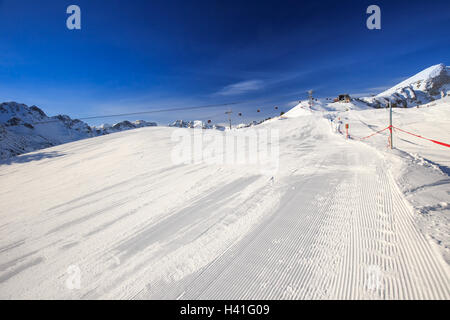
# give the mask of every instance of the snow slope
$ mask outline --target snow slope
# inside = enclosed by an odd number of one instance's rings
[[[297,107],[284,116],[267,121],[257,127],[228,131],[237,137],[255,129],[279,132],[279,169],[269,175],[257,166],[243,163],[231,165],[208,163],[174,164],[170,156],[177,143],[171,138],[175,129],[192,134],[192,129],[145,128],[83,140],[19,156],[0,168],[0,298],[97,299],[112,298],[249,299],[450,299],[450,270],[437,248],[417,221],[417,213],[407,201],[397,183],[396,166],[390,165],[392,154],[379,147],[356,141],[348,141],[335,132],[333,123],[345,114],[359,120],[361,133],[369,131],[372,119],[367,111],[312,111]],[[81,275],[79,287],[72,281],[76,275]],[[208,130],[213,135],[225,135],[224,131]],[[371,119],[364,127],[364,115]]]

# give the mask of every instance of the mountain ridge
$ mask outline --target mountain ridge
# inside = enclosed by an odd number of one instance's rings
[[[364,102],[370,106],[376,108],[383,108],[392,103],[393,107],[412,107],[431,102],[450,94],[450,67],[447,67],[445,64],[441,63],[427,68],[392,87],[374,96],[359,98],[359,100]]]
[[[157,123],[140,120],[132,122],[126,120],[113,125],[105,124],[96,127],[92,127],[80,120],[72,118],[66,115],[61,115],[50,117],[46,115],[44,111],[35,105],[29,106],[15,102],[5,102],[0,104],[0,161],[11,157],[64,143],[122,131],[151,126],[157,126]],[[412,107],[427,103],[450,95],[450,68],[442,63],[427,68],[387,90],[370,97],[364,97],[355,99],[352,104],[337,102],[324,106],[318,101],[319,108],[330,110],[345,110],[350,108],[363,109],[368,107],[377,108],[386,108],[391,103],[393,107]],[[171,127],[194,128],[226,130],[224,126],[211,124],[200,121],[188,121],[178,120],[168,125]],[[254,121],[248,125],[242,124],[237,127],[245,127],[262,123]],[[300,107],[307,107],[308,101],[299,104]]]
[[[86,123],[78,119],[73,119],[67,115],[47,116],[43,110],[34,105],[30,107],[26,105],[15,102],[5,102],[0,104],[0,160],[5,160],[11,157],[61,144],[102,135],[128,130],[149,126],[156,126],[156,123],[139,120],[133,122],[127,121],[123,121],[113,125],[105,125],[102,127],[91,127]]]

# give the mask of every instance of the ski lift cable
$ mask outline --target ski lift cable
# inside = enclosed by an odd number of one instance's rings
[[[90,120],[108,118],[124,117],[129,116],[135,115],[150,114],[158,113],[171,112],[189,110],[194,110],[212,108],[242,104],[248,101],[242,101],[240,102],[234,102],[219,104],[215,104],[199,106],[185,107],[174,108],[154,110],[143,111],[139,112],[127,113],[107,115],[91,116],[87,117],[83,117],[74,119],[75,120]],[[31,124],[42,124],[60,121],[56,119],[54,120],[44,121],[38,122],[34,122]]]
[[[212,114],[197,116],[194,118],[197,120],[209,120],[217,118],[220,118],[225,114],[222,112],[218,113]]]
[[[110,118],[114,118],[131,116],[136,115],[150,114],[170,112],[193,110],[223,107],[248,103],[250,103],[253,101],[239,101],[237,102],[232,102],[220,104],[215,104],[199,106],[185,107],[172,108],[164,109],[152,110],[137,112],[117,114],[111,114],[83,117],[72,119],[75,120],[89,120]],[[53,120],[32,122],[31,124],[43,124],[47,123],[58,122],[58,118]],[[261,113],[261,109],[257,109],[257,113]],[[202,117],[202,119],[206,119],[210,117]],[[237,113],[242,115],[242,112]],[[220,112],[217,116],[222,114]]]

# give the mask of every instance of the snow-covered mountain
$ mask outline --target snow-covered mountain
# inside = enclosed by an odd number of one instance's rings
[[[76,119],[72,119],[68,116],[60,115],[53,117],[49,117],[39,108],[35,106],[28,107],[27,105],[14,102],[0,103],[0,159],[6,159],[13,156],[60,144],[95,136],[96,134],[88,124]]]
[[[91,137],[148,126],[156,126],[156,123],[140,120],[133,122],[125,121],[112,125],[106,125],[96,128],[91,127],[86,123],[77,119],[72,119],[66,115],[61,115],[49,117],[39,108],[35,106],[28,107],[27,105],[14,102],[7,102],[0,104],[0,159],[5,159],[25,153],[61,144]]]
[[[142,120],[137,120],[133,122],[127,121],[123,121],[113,125],[109,124],[102,124],[101,126],[95,127],[94,128],[96,132],[96,134],[100,135],[113,133],[121,131],[129,130],[139,128],[146,127],[157,126],[157,123],[153,122],[149,122]]]
[[[204,122],[200,120],[189,121],[181,120],[177,120],[167,126],[170,126],[168,127],[189,128],[214,129],[216,130],[225,131],[230,126],[226,126],[217,124],[209,124]],[[235,125],[233,125],[233,128],[241,129],[253,126],[258,125],[266,121],[271,119],[270,117],[265,119],[257,121],[254,120],[249,123],[242,123]]]
[[[181,120],[177,120],[172,123],[168,125],[169,127],[188,128],[212,129],[224,131],[226,127],[216,124],[209,124],[204,122],[200,120],[189,121]]]
[[[366,97],[359,99],[376,108],[384,108],[391,102],[394,107],[411,107],[423,104],[441,98],[450,94],[450,67],[448,67],[443,64],[439,64],[430,67],[415,75],[405,80],[393,87],[373,97]]]
[[[199,120],[189,121],[181,120],[177,120],[172,123],[168,125],[171,127],[188,128],[208,128],[212,127],[207,124],[205,124],[201,121]]]
[[[49,117],[39,108],[35,106],[30,107],[14,102],[0,103],[0,159],[5,159],[17,155],[60,144],[96,136],[149,126],[156,126],[156,123],[140,120],[133,122],[125,121],[112,125],[106,124],[96,127],[91,127],[83,121],[64,115]],[[367,106],[377,108],[385,108],[391,102],[394,107],[411,107],[423,104],[450,95],[450,68],[441,63],[430,67],[387,90],[375,96],[356,99],[349,103],[337,102],[330,103],[317,101],[312,109],[326,111],[365,110]],[[224,126],[209,124],[199,120],[191,121],[178,120],[168,125],[172,127],[226,130]],[[247,124],[239,124],[237,128],[243,128],[265,122],[264,121],[254,122]],[[305,102],[298,107],[308,107]]]

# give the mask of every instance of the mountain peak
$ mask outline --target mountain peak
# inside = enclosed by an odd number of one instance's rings
[[[450,68],[441,63],[427,68],[411,77],[403,81],[391,88],[382,92],[374,97],[368,97],[360,99],[374,107],[386,107],[391,102],[394,106],[401,107],[408,107],[415,106],[435,100],[440,98],[444,95],[448,95],[450,92]]]

